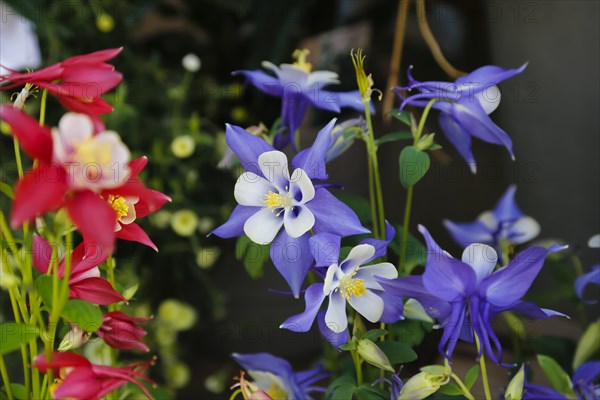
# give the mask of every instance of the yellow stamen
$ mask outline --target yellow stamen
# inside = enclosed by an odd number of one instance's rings
[[[292,65],[308,73],[311,73],[312,69],[312,64],[306,61],[307,57],[310,53],[311,52],[307,49],[296,49],[291,56],[296,60]]]
[[[291,207],[292,203],[291,198],[289,194],[280,194],[270,191],[264,195],[264,199],[263,202],[265,206],[273,208],[272,209],[273,212],[275,208],[286,208]]]
[[[366,288],[363,279],[355,278],[352,277],[357,274],[355,272],[348,276],[345,276],[341,279],[339,288],[341,293],[344,298],[348,300],[353,296],[363,296],[366,292]]]
[[[115,211],[117,215],[117,220],[119,220],[128,214],[129,210],[129,206],[128,206],[124,197],[120,196],[109,195],[109,197],[108,201],[111,206]]]

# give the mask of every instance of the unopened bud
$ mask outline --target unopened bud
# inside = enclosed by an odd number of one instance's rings
[[[394,371],[388,358],[386,355],[375,343],[368,339],[362,339],[358,341],[358,345],[357,350],[359,354],[364,360],[370,364],[387,371],[394,372]]]

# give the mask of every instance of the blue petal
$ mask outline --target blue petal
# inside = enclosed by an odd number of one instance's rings
[[[337,120],[334,118],[323,128],[319,132],[312,146],[302,151],[295,156],[292,162],[293,169],[299,168],[305,171],[311,180],[324,180],[328,178],[326,170],[325,156],[330,145],[332,138],[331,133]]]
[[[509,307],[520,301],[527,291],[538,274],[544,263],[545,258],[548,253],[562,250],[564,248],[560,246],[553,246],[549,249],[537,246],[533,246],[518,254],[509,265],[493,273],[482,281],[479,288],[479,292],[481,296],[486,298],[492,304],[497,307]]]
[[[211,232],[209,235],[214,234],[222,238],[230,238],[244,235],[244,224],[246,220],[260,210],[260,207],[255,207],[238,205],[232,212],[229,219],[223,224]]]
[[[574,385],[588,385],[594,382],[600,375],[600,361],[588,361],[577,368],[572,377],[572,381]]]
[[[443,334],[439,344],[438,349],[443,356],[449,360],[451,359],[456,343],[461,333],[465,316],[465,305],[463,299],[452,304],[452,310],[449,319],[444,328]]]
[[[316,265],[318,267],[328,267],[333,264],[338,263],[341,243],[341,237],[337,235],[328,233],[320,233],[313,236],[309,239],[312,253],[315,259]]]
[[[304,393],[309,393],[315,391],[325,392],[327,388],[317,387],[310,386],[314,383],[330,377],[332,374],[329,372],[325,372],[324,368],[320,363],[317,367],[312,369],[295,373],[296,379],[299,385],[302,389]]]
[[[325,90],[319,90],[305,96],[315,107],[334,112],[340,112],[340,108],[352,108],[358,111],[364,111],[364,103],[358,90],[346,92],[336,92]],[[371,113],[374,113],[374,107],[370,107]]]
[[[297,96],[295,99],[286,94],[283,98],[281,111],[282,123],[288,130],[283,134],[287,136],[294,146],[297,144],[291,139],[294,137],[296,131],[300,126],[309,104],[305,98],[301,96]]]
[[[516,221],[518,219],[525,215],[524,214],[517,205],[515,199],[516,189],[516,185],[511,185],[499,200],[494,208],[493,213],[497,221],[502,222]]]
[[[589,304],[595,304],[597,301],[597,299],[592,300],[588,300],[584,299],[584,291],[586,286],[591,283],[592,284],[600,285],[600,265],[595,265],[591,271],[585,274],[580,276],[576,279],[575,286],[576,294],[584,303]],[[596,290],[596,297],[598,294]]]
[[[453,238],[455,242],[462,247],[466,247],[471,244],[475,243],[494,244],[494,238],[492,233],[482,222],[478,221],[467,223],[456,223],[445,219],[444,225]]]
[[[325,321],[325,317],[326,311],[322,309],[317,315],[317,323],[322,336],[335,348],[337,348],[347,343],[348,341],[348,330],[346,329],[339,333],[336,333],[330,329],[328,327]]]
[[[253,85],[261,91],[269,95],[274,96],[281,97],[283,94],[284,87],[282,83],[277,78],[267,74],[260,70],[248,71],[250,70],[240,70],[232,72],[232,75],[242,75]]]
[[[370,231],[362,226],[360,221],[354,211],[323,188],[317,188],[314,199],[305,204],[313,213],[316,220],[312,230],[316,233],[327,232],[335,234],[343,237],[358,234],[369,233]]]
[[[305,332],[309,331],[319,310],[322,303],[326,296],[323,292],[323,283],[316,283],[310,286],[309,286],[305,293],[305,311],[289,318],[279,326],[281,328],[296,332]]]
[[[379,321],[383,323],[390,324],[404,319],[403,313],[404,305],[402,297],[398,296],[391,292],[389,292],[385,291],[376,291],[377,295],[384,301],[384,309]]]
[[[301,286],[314,260],[310,250],[309,237],[309,232],[297,238],[293,238],[286,233],[285,230],[281,230],[272,243],[270,250],[270,256],[278,271],[285,279],[293,293],[295,298],[299,297]]]
[[[471,150],[471,136],[465,131],[461,125],[448,114],[444,113],[440,113],[438,119],[439,124],[444,134],[453,145],[470,167],[471,170],[474,174],[476,171],[476,164],[474,156]]]
[[[290,364],[285,360],[267,353],[243,354],[234,353],[232,356],[240,366],[246,370],[252,376],[251,371],[269,372],[281,379],[290,398],[303,398],[304,394],[299,386],[294,373]],[[270,388],[260,388],[267,391]]]
[[[490,65],[481,67],[462,77],[457,78],[455,82],[458,85],[462,85],[477,84],[474,88],[475,92],[483,90],[502,81],[512,77],[521,73],[524,71],[528,64],[527,62],[517,69],[507,69]]]
[[[248,132],[241,127],[229,124],[226,124],[226,141],[230,148],[238,157],[241,163],[246,170],[262,176],[258,163],[258,158],[262,153],[275,150],[265,140]]]
[[[535,304],[531,302],[525,301],[520,301],[512,306],[508,308],[500,309],[496,309],[492,310],[492,315],[504,311],[513,311],[531,318],[540,319],[544,319],[556,316],[569,317],[562,313],[553,310],[541,308]]]
[[[396,232],[395,228],[386,220],[386,229],[385,240],[376,239],[370,238],[365,239],[360,242],[360,244],[368,244],[372,245],[375,249],[375,253],[373,259],[386,256],[387,252],[387,247],[392,240],[394,239]]]
[[[419,225],[419,230],[425,238],[428,249],[428,256],[424,274],[423,275],[423,283],[426,289],[437,297],[450,302],[456,301],[462,297],[468,296],[475,288],[477,281],[476,275],[472,267],[446,254],[442,250],[433,239],[425,227]]]
[[[534,384],[524,383],[524,391],[523,395],[522,400],[567,400],[568,398],[560,393],[552,389],[538,385]]]

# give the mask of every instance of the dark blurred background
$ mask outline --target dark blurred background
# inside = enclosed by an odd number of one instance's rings
[[[144,176],[149,185],[173,196],[174,202],[144,225],[161,250],[158,255],[137,245],[119,243],[120,277],[123,282],[143,280],[137,300],[154,314],[165,299],[176,299],[193,307],[197,313],[193,327],[178,334],[161,332],[162,325],[155,325],[154,342],[164,359],[176,359],[162,373],[181,398],[224,398],[237,368],[230,362],[228,353],[268,351],[288,358],[298,367],[307,366],[321,355],[322,340],[316,332],[303,335],[278,330],[280,322],[303,309],[303,303],[267,290],[287,290],[284,282],[267,261],[262,279],[251,279],[235,256],[235,241],[205,236],[212,226],[224,222],[233,206],[234,174],[215,168],[223,152],[223,128],[225,121],[246,127],[263,122],[269,127],[279,114],[280,100],[262,94],[229,73],[237,69],[258,69],[264,59],[276,64],[290,62],[293,49],[310,47],[314,68],[338,71],[342,84],[333,90],[353,90],[356,82],[349,54],[351,48],[365,48],[367,72],[373,73],[374,85],[390,97],[387,84],[398,2],[389,0],[189,1],[3,1],[35,24],[45,66],[76,54],[123,45],[125,50],[113,63],[124,76],[124,84],[107,97],[116,110],[105,118],[108,127],[118,131],[136,155],[149,154],[151,163]],[[457,256],[461,251],[443,228],[441,220],[469,221],[492,207],[510,183],[518,184],[517,200],[523,210],[541,223],[541,238],[560,239],[570,244],[586,269],[599,259],[598,252],[587,248],[587,239],[600,230],[599,36],[599,3],[595,1],[427,1],[427,19],[447,59],[457,68],[466,72],[488,63],[512,69],[529,62],[525,73],[501,84],[502,103],[492,117],[513,139],[516,161],[512,162],[505,149],[475,140],[473,147],[479,170],[475,176],[441,134],[436,136],[444,150],[433,153],[431,170],[415,190],[411,229],[414,234],[418,223],[426,225],[443,246]],[[435,62],[419,31],[414,7],[409,10],[399,83],[405,82],[405,70],[412,64],[416,80],[450,80]],[[395,141],[379,150],[387,219],[398,225],[404,208],[405,191],[398,182],[398,155],[404,143]],[[359,142],[330,166],[330,179],[344,186],[344,192],[368,197],[365,149]],[[329,113],[311,110],[302,127],[302,142],[307,146],[319,128],[333,116]],[[170,148],[173,140],[182,135],[191,135],[196,145],[192,155],[179,159]],[[399,122],[387,119],[376,101],[375,136],[402,128]],[[536,289],[540,293],[555,291],[557,278],[574,275],[559,268],[557,273],[542,274]],[[576,324],[541,325],[534,328],[575,337],[581,332]],[[187,53],[195,53],[203,63],[198,73],[186,73],[180,61]],[[420,364],[436,356],[435,338],[420,347]],[[546,302],[562,311],[575,309],[558,293]],[[58,103],[51,103],[49,121],[54,124],[63,112]],[[180,216],[184,225],[196,223],[191,234],[174,226]],[[433,117],[426,129],[439,130]],[[355,116],[354,112],[344,112],[342,118]],[[9,142],[2,136],[3,153]],[[164,306],[163,321],[170,318]]]

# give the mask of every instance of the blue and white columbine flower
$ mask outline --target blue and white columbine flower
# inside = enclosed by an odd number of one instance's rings
[[[271,70],[276,76],[269,75],[260,70],[245,70],[233,71],[234,75],[241,74],[253,85],[266,94],[282,98],[282,106],[281,110],[282,126],[288,130],[277,134],[273,141],[275,149],[281,149],[291,142],[291,138],[299,127],[309,105],[326,110],[339,113],[342,107],[350,107],[360,111],[364,111],[364,104],[358,91],[340,92],[335,92],[324,90],[325,85],[340,84],[337,73],[329,71],[312,71],[312,65],[306,61],[308,50],[296,50],[293,55],[297,61],[292,64],[281,64],[279,67],[265,60],[261,65],[266,69]]]
[[[506,69],[495,66],[484,66],[452,82],[443,82],[439,81],[421,82],[415,80],[412,76],[412,65],[408,71],[409,86],[396,89],[411,91],[417,89],[419,93],[411,95],[405,98],[400,96],[403,101],[400,110],[409,105],[420,107],[425,107],[432,98],[440,99],[432,107],[440,111],[439,120],[440,127],[446,136],[469,165],[473,173],[477,171],[474,157],[471,151],[471,135],[489,143],[505,146],[513,158],[512,141],[506,133],[492,121],[488,115],[498,107],[501,97],[497,84],[502,81],[520,73],[526,68],[527,63],[517,69]]]
[[[235,353],[231,356],[244,368],[253,380],[255,385],[269,396],[272,400],[293,400],[304,399],[308,400],[312,399],[311,393],[318,392],[326,392],[325,388],[313,386],[313,384],[330,376],[330,374],[325,372],[321,366],[310,370],[294,372],[290,364],[285,360],[267,353],[245,354],[239,354]]]
[[[577,368],[570,379],[572,392],[575,394],[577,400],[596,400],[600,399],[600,385],[595,383],[600,376],[600,361],[589,361]],[[569,397],[556,391],[556,390],[538,385],[525,382],[524,387],[523,400],[565,400],[573,398],[572,393]]]
[[[379,246],[374,239],[367,240],[351,249],[347,257],[338,263],[340,238],[330,234],[318,234],[311,238],[311,248],[314,254],[317,268],[327,266],[323,283],[315,283],[308,287],[305,293],[305,311],[286,320],[280,327],[297,332],[307,332],[311,327],[316,317],[318,320],[320,329],[325,338],[337,346],[346,342],[349,335],[343,333],[347,330],[348,320],[346,312],[346,303],[371,322],[395,322],[402,318],[402,302],[398,299],[389,299],[379,282],[379,278],[393,279],[398,276],[395,266],[388,262],[366,265],[373,260],[385,254],[385,245]],[[328,297],[328,305],[325,312],[320,312],[321,305]]]
[[[428,250],[428,258],[424,274],[420,276],[410,276],[380,283],[388,294],[404,297],[411,297],[419,301],[431,317],[438,319],[440,325],[444,330],[438,349],[446,358],[450,359],[459,338],[470,342],[474,342],[474,332],[480,338],[481,347],[494,362],[501,363],[502,353],[501,345],[491,326],[491,322],[494,316],[504,311],[512,311],[534,318],[543,318],[565,315],[554,311],[540,308],[536,305],[522,300],[543,265],[547,254],[559,251],[566,247],[553,246],[548,249],[535,246],[527,249],[516,256],[507,266],[495,270],[497,263],[497,254],[493,248],[484,244],[472,244],[463,251],[462,261],[454,258],[440,248],[423,226],[419,226],[419,231],[424,235]]]
[[[517,205],[515,200],[516,186],[512,184],[506,191],[497,203],[493,210],[482,213],[474,222],[464,223],[458,223],[445,219],[444,224],[456,242],[463,247],[467,246],[474,243],[481,243],[490,245],[500,252],[504,244],[516,245],[524,243],[536,237],[540,231],[540,225],[531,217],[525,215]]]
[[[309,243],[310,231],[316,234],[326,232],[341,236],[368,233],[354,212],[317,183],[328,178],[325,168],[325,156],[331,141],[331,131],[335,123],[335,118],[319,132],[313,146],[298,153],[291,162],[293,173],[289,173],[287,157],[281,152],[277,151],[261,138],[253,135],[238,126],[227,125],[226,132],[227,143],[240,160],[247,172],[242,174],[235,185],[234,194],[239,205],[235,208],[227,222],[213,231],[215,235],[225,238],[246,235],[253,241],[262,245],[271,244],[270,253],[271,259],[292,290],[293,294],[298,298],[301,285],[314,259],[311,252]]]

